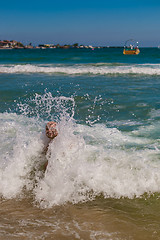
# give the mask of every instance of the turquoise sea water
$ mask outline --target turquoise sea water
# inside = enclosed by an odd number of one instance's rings
[[[1,216],[0,235],[1,239],[114,239],[160,239],[160,200],[160,108],[160,48],[142,48],[140,54],[136,56],[126,56],[122,54],[123,48],[108,48],[106,49],[62,49],[0,50],[0,164],[0,174]],[[48,155],[44,156],[43,151],[45,143],[45,124],[51,120],[57,121],[59,135],[50,143]],[[41,171],[41,166],[47,159],[49,163],[46,172]]]

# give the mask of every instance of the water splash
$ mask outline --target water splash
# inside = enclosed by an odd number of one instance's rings
[[[22,102],[17,104],[18,108],[17,109],[21,114],[29,117],[33,116],[38,119],[45,119],[58,121],[58,122],[65,118],[65,119],[69,121],[73,120],[75,107],[75,103],[74,98],[70,97],[58,96],[60,97],[54,97],[51,92],[47,92],[47,90],[44,91],[46,92],[42,95],[36,93],[33,98],[32,96],[24,102],[22,104]]]
[[[85,124],[79,124],[74,120],[75,108],[75,102],[73,97],[68,98],[63,96],[55,97],[49,92],[45,91],[43,95],[36,94],[23,103],[18,103],[17,112],[22,114],[4,113],[0,115],[0,137],[2,141],[0,152],[0,178],[1,184],[0,189],[0,193],[3,197],[10,198],[20,196],[24,189],[30,190],[41,207],[49,207],[70,202],[75,203],[92,200],[97,196],[111,197],[115,198],[126,197],[130,198],[139,197],[146,192],[149,193],[160,191],[160,178],[159,173],[160,169],[159,152],[159,142],[155,139],[147,138],[145,134],[142,134],[143,130],[141,126],[134,132],[125,133],[120,131],[116,128],[108,128],[103,124],[96,124],[92,122],[89,126]],[[44,132],[46,121],[55,119],[58,123],[58,135],[50,144],[46,156],[43,152],[44,144],[42,136]],[[48,159],[48,167],[43,177],[39,165]],[[94,101],[93,107],[89,109],[91,112],[96,108],[96,104],[103,101],[100,95]],[[155,126],[155,130],[159,124]]]

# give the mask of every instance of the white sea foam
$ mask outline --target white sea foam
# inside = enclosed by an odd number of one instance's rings
[[[150,64],[144,65],[146,64],[126,65],[115,66],[113,65],[96,65],[82,64],[80,65],[76,64],[71,66],[57,65],[35,65],[27,64],[25,65],[0,65],[0,73],[36,73],[57,74],[77,75],[86,74],[101,75],[114,74],[133,74],[154,75],[160,75],[160,65],[158,64]]]
[[[37,123],[24,117],[25,116],[20,116],[13,114],[4,113],[0,115],[0,137],[1,141],[0,148],[0,193],[5,197],[9,198],[14,197],[18,194],[20,194],[27,181],[28,186],[29,187],[30,182],[27,180],[30,172],[37,157],[38,157],[43,145],[42,141],[40,138],[40,133],[37,131],[38,129]]]
[[[146,148],[137,151],[135,147],[128,149],[127,146],[132,145],[143,145],[147,146],[151,144],[147,139],[135,137],[131,137],[121,133],[116,129],[108,129],[104,126],[98,124],[94,127],[80,126],[76,126],[76,131],[81,134],[74,135],[70,125],[65,127],[65,133],[63,129],[55,141],[51,144],[50,149],[49,166],[44,178],[39,183],[39,184],[35,190],[37,200],[44,206],[51,206],[55,204],[62,204],[67,201],[76,202],[89,200],[102,193],[106,197],[117,197],[115,198],[126,197],[133,198],[134,196],[138,197],[145,192],[151,192],[160,191],[160,179],[159,175],[160,165],[156,156],[158,150]],[[156,162],[152,163],[153,157]]]
[[[147,138],[148,135],[142,134],[142,127],[136,132],[124,133],[115,128],[109,128],[102,124],[97,124],[90,126],[80,124],[76,124],[73,118],[73,114],[71,114],[69,120],[66,116],[64,107],[64,114],[59,118],[58,127],[59,134],[50,144],[46,157],[42,154],[44,145],[42,137],[46,121],[39,117],[39,121],[34,117],[30,118],[24,113],[21,115],[5,113],[0,114],[0,138],[2,138],[0,152],[0,179],[1,183],[0,188],[0,193],[3,197],[10,198],[21,194],[24,187],[29,190],[33,191],[36,201],[43,207],[49,207],[59,204],[63,204],[68,201],[74,203],[91,200],[101,194],[105,197],[111,197],[115,198],[126,197],[131,198],[140,196],[146,192],[160,192],[160,169],[159,154],[160,144],[157,139]],[[44,161],[44,157],[48,159],[48,167],[43,178],[40,177],[40,170],[35,169],[32,177],[31,174],[36,167],[38,162]],[[46,95],[41,97],[41,102],[47,102]],[[160,124],[153,126],[158,129]],[[52,95],[48,95],[48,102]],[[57,104],[63,105],[61,100]],[[68,98],[62,97],[66,102]],[[36,99],[37,104],[42,104]],[[71,102],[70,97],[67,101]],[[34,185],[35,179],[37,183]]]

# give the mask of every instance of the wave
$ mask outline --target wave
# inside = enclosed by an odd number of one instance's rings
[[[94,75],[105,75],[112,74],[110,75],[125,74],[132,74],[153,75],[160,75],[160,64],[139,64],[131,65],[113,64],[115,63],[109,64],[102,64],[98,63],[100,64],[89,64],[61,65],[33,65],[29,64],[23,65],[0,65],[0,73],[7,73],[11,74],[16,73],[16,74],[21,73],[25,74],[30,73],[36,73],[55,74],[79,75],[89,74]]]
[[[31,107],[27,107],[28,103],[18,105],[21,110],[21,114],[11,113],[0,113],[0,137],[1,141],[0,150],[0,195],[6,198],[13,198],[22,194],[24,189],[33,193],[35,200],[41,207],[50,207],[54,205],[60,205],[68,202],[75,203],[94,200],[96,196],[103,195],[105,199],[109,197],[116,198],[126,197],[130,198],[139,197],[145,193],[160,192],[160,179],[159,142],[155,139],[148,137],[149,131],[157,132],[159,128],[159,121],[150,127],[141,126],[135,131],[126,133],[119,130],[115,127],[107,127],[106,125],[98,123],[91,126],[76,123],[74,119],[74,98],[69,98],[62,96],[55,99],[51,94],[47,93],[42,96],[36,95],[35,99],[30,99]],[[54,107],[61,112],[60,116],[57,120],[58,124],[58,136],[50,143],[47,155],[44,155],[43,150],[46,141],[44,132],[47,119],[54,120],[50,110]],[[43,174],[40,167],[47,159],[49,163],[46,172]],[[42,114],[38,114],[38,106],[41,112],[48,110],[44,120]],[[31,106],[35,109],[36,113],[34,117],[29,117],[32,110]],[[51,105],[50,109],[46,106]],[[33,102],[37,107],[33,106]]]

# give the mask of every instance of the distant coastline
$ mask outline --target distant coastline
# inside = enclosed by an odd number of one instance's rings
[[[69,49],[75,48],[84,49],[91,49],[93,50],[99,48],[97,49],[104,48],[122,48],[122,46],[101,46],[83,45],[79,45],[78,43],[70,44],[72,45],[68,44],[63,45],[57,44],[40,44],[37,46],[33,46],[32,43],[30,43],[27,45],[25,45],[20,42],[13,40],[0,40],[0,49],[56,49],[54,48]]]

